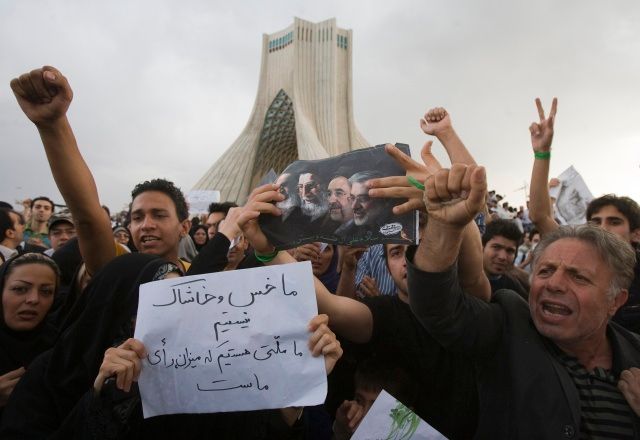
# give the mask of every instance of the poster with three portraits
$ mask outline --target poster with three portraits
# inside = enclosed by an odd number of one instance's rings
[[[374,198],[368,195],[367,181],[376,178],[405,175],[405,171],[386,151],[383,145],[353,151],[337,156],[320,160],[301,160],[293,162],[276,178],[275,183],[280,185],[280,192],[286,199],[275,204],[282,211],[282,216],[262,215],[259,220],[262,230],[278,250],[288,249],[312,242],[320,242],[333,244],[366,246],[381,243],[392,243],[411,244],[416,243],[418,219],[416,211],[397,216],[391,209],[407,200]],[[401,151],[410,156],[409,145],[395,144]]]

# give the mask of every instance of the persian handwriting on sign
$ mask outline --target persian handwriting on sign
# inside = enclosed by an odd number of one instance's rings
[[[149,283],[141,286],[135,337],[143,342],[147,351],[139,381],[145,417],[167,414],[239,411],[320,404],[326,395],[326,376],[322,359],[311,356],[307,343],[309,336],[307,325],[317,311],[311,265],[307,262],[277,266],[200,275]]]
[[[207,293],[206,290],[205,279],[201,278],[171,285],[171,298],[169,302],[161,304],[153,304],[154,307],[164,307],[176,304],[184,305],[191,303],[195,303],[202,306],[212,301],[216,300],[216,304],[221,304],[224,300],[226,296]],[[228,304],[234,307],[248,307],[254,304],[256,296],[265,296],[278,288],[274,285],[266,283],[263,290],[251,291],[247,293],[243,293],[236,295],[242,298],[234,300],[234,292],[229,292],[227,296]],[[287,291],[284,272],[281,276],[281,287],[282,293],[286,296],[297,296],[298,292],[294,290]]]
[[[153,304],[154,307],[163,307],[172,305],[177,303],[184,304],[195,302],[200,305],[204,305],[213,300],[217,299],[219,304],[224,300],[224,296],[217,296],[209,294],[205,292],[206,288],[204,284],[205,279],[198,279],[190,281],[183,282],[172,285],[173,300],[164,304]],[[193,294],[194,283],[199,283],[203,292],[202,295],[200,289],[195,290],[195,298]]]
[[[167,356],[167,352],[165,348],[156,349],[151,353],[147,355],[147,360],[151,366],[161,365],[165,368],[195,368],[199,366],[206,366],[207,364],[216,363],[220,373],[223,373],[223,366],[231,366],[230,359],[246,356],[250,356],[257,361],[265,361],[276,355],[283,355],[287,354],[297,357],[303,356],[303,352],[298,349],[298,341],[294,339],[288,349],[280,340],[280,335],[273,336],[273,344],[268,344],[262,345],[253,350],[245,348],[241,352],[234,348],[227,348],[226,352],[214,355],[216,350],[229,342],[228,340],[214,348],[207,349],[206,352],[199,352],[195,354],[189,347],[186,347],[175,356]],[[162,346],[165,347],[167,338],[162,338]]]
[[[198,383],[197,387],[198,391],[224,391],[236,389],[245,389],[253,387],[253,382],[249,382],[248,384],[242,384],[235,386],[226,387],[220,388],[207,388],[201,387]],[[264,390],[269,390],[269,386],[265,385],[261,387],[259,379],[257,375],[253,373],[255,380],[256,389],[261,391]],[[217,380],[211,381],[212,384],[216,384],[228,381],[226,379]]]

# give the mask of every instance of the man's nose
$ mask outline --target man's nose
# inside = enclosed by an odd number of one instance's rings
[[[558,268],[552,275],[547,278],[546,283],[547,290],[552,292],[559,293],[564,292],[565,288],[565,282],[566,284],[565,276],[564,272]]]
[[[147,215],[147,216],[144,217],[141,227],[143,228],[141,229],[148,229],[153,228],[155,227],[155,223],[152,218],[152,217]]]

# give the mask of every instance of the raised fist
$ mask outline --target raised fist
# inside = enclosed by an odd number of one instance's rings
[[[43,67],[21,75],[10,82],[11,88],[22,110],[31,121],[38,126],[52,123],[65,116],[73,97],[73,93],[66,78],[56,69],[50,66]]]
[[[473,165],[458,164],[452,164],[451,169],[441,169],[434,175],[427,178],[425,185],[424,200],[430,222],[434,221],[442,224],[457,227],[463,227],[473,220],[479,211],[483,208],[487,189],[486,176],[484,168]]]

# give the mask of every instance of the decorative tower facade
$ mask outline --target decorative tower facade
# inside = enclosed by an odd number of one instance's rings
[[[237,139],[196,184],[192,190],[220,190],[220,200],[244,203],[249,193],[272,168],[278,174],[290,163],[296,160],[322,159],[369,145],[356,127],[353,115],[352,84],[352,31],[338,28],[334,18],[314,24],[295,17],[293,25],[271,35],[263,34],[261,69],[257,96],[249,121]]]

